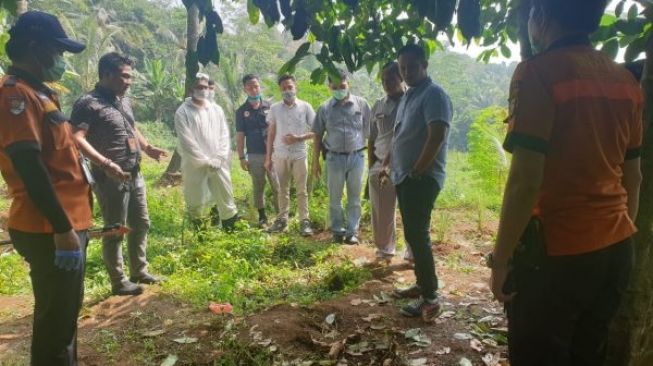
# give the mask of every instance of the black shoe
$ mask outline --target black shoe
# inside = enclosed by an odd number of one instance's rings
[[[222,221],[222,227],[225,232],[229,233],[233,233],[235,229],[235,225],[236,223],[240,218],[238,214],[237,214],[230,218]]]
[[[131,296],[138,295],[142,294],[144,290],[143,287],[132,282],[124,280],[116,286],[112,286],[112,294],[120,296]]]
[[[417,298],[422,295],[421,294],[421,290],[419,286],[415,284],[407,288],[401,288],[403,289],[395,288],[393,291],[392,295],[397,298]]]
[[[344,243],[350,245],[358,245],[359,243],[359,239],[354,235],[350,235],[345,238]]]
[[[258,227],[261,228],[266,228],[268,225],[268,221],[266,217],[261,217],[263,218],[259,218],[258,223]]]
[[[345,238],[344,239],[344,235],[338,234],[333,234],[332,238],[333,242],[340,244],[342,244]]]
[[[220,225],[220,221],[219,212],[216,206],[213,206],[210,211],[209,218],[210,216],[210,221],[212,226],[217,227]]]
[[[148,284],[148,285],[161,283],[160,279],[148,273],[144,273],[137,277],[130,277],[130,279],[129,279],[132,283],[139,284]]]
[[[204,220],[197,218],[195,219],[191,219],[191,226],[194,232],[195,231],[202,231],[206,229]]]

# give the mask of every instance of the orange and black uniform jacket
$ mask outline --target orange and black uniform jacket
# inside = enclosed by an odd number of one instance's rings
[[[573,255],[595,251],[617,243],[633,235],[636,229],[628,214],[627,193],[622,184],[623,164],[628,159],[638,158],[642,139],[642,119],[643,97],[640,87],[630,73],[601,52],[594,50],[586,36],[573,36],[558,41],[545,52],[518,65],[511,84],[510,99],[509,131],[504,146],[509,151],[519,147],[546,154],[543,180],[534,213],[542,220],[548,255]]]
[[[67,119],[60,110],[58,98],[53,91],[26,72],[16,69],[10,69],[7,75],[0,80],[0,170],[6,182],[12,200],[8,224],[10,229],[31,233],[42,233],[63,232],[71,229],[80,230],[88,229],[92,223],[91,200],[91,190],[83,175],[79,154]]]

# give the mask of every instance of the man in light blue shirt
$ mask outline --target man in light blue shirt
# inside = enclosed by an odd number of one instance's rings
[[[319,162],[322,149],[326,150],[327,183],[329,198],[329,209],[331,229],[334,241],[353,245],[359,242],[357,236],[361,214],[361,206],[360,199],[364,166],[364,154],[371,116],[371,110],[366,100],[360,97],[352,95],[349,91],[348,75],[341,69],[339,81],[329,77],[329,84],[333,97],[322,104],[318,110],[313,126],[314,140],[313,175],[319,177],[321,172]],[[345,184],[347,191],[347,216],[348,222],[345,229],[342,202],[342,197]]]
[[[398,290],[394,293],[400,297],[421,297],[416,301],[403,307],[400,313],[412,317],[421,317],[426,320],[438,314],[439,308],[437,291],[438,285],[433,256],[431,249],[430,230],[431,213],[436,199],[444,184],[445,176],[447,143],[453,108],[448,95],[427,76],[428,64],[424,50],[416,45],[407,45],[400,50],[398,60],[401,74],[409,88],[401,100],[398,106],[391,159],[387,159],[391,166],[390,178],[395,186],[404,228],[405,239],[414,255],[417,284],[405,290]]]

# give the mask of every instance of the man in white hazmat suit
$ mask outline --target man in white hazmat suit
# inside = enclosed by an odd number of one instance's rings
[[[227,231],[232,231],[238,218],[236,205],[234,201],[229,166],[230,143],[229,128],[222,108],[209,100],[209,76],[201,73],[196,76],[191,97],[187,98],[175,113],[175,127],[178,139],[178,150],[182,158],[182,164],[181,168],[184,188],[184,194],[189,215],[194,223],[201,222],[208,208],[216,204],[223,228]]]

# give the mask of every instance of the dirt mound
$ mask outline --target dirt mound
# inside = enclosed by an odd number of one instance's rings
[[[480,307],[494,306],[485,303],[490,300],[486,290],[481,288],[482,284],[468,278],[460,278],[461,282],[471,286],[471,294],[485,297],[472,297],[478,304],[473,303],[466,294],[453,295],[449,294],[442,296],[443,309],[440,317],[429,323],[401,316],[397,309],[407,301],[393,299],[389,296],[396,282],[412,283],[414,279],[411,268],[396,260],[391,266],[378,268],[373,271],[375,279],[368,282],[351,294],[307,307],[290,304],[279,305],[245,319],[247,328],[241,332],[241,337],[253,339],[257,341],[270,339],[286,354],[299,359],[316,360],[338,359],[345,360],[351,365],[398,365],[425,357],[429,365],[455,365],[464,357],[476,364],[484,364],[481,358],[485,356],[489,364],[500,365],[489,358],[506,350],[502,347],[493,347],[486,344],[479,346],[481,338],[470,334],[469,323],[474,321],[471,313],[476,313],[479,317],[488,315]],[[443,275],[444,282],[449,283],[454,292],[459,292],[460,284],[448,275]],[[495,308],[489,311],[496,313],[501,311]],[[423,343],[415,342],[421,337]],[[469,346],[473,338],[474,346]]]

